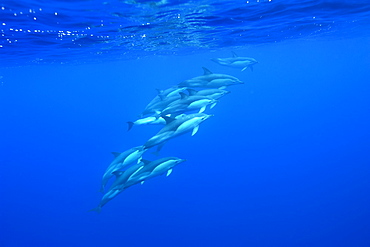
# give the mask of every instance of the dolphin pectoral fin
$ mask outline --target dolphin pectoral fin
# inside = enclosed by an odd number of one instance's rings
[[[232,52],[233,57],[238,57],[236,53],[233,51]]]
[[[142,158],[141,156],[137,161],[137,165],[138,164],[141,162]]]
[[[169,169],[167,172],[166,176],[168,176],[172,173],[172,169]]]
[[[217,101],[216,103],[211,104],[210,109],[212,109],[217,105]]]
[[[253,71],[253,66],[249,66],[250,69],[253,73],[254,69]]]
[[[117,152],[110,152],[116,157],[117,157],[122,153]]]
[[[245,67],[240,71],[243,71],[247,69],[249,67]]]
[[[192,132],[192,136],[194,136],[197,132],[199,129],[199,125],[195,127],[194,128]]]
[[[202,106],[204,107],[200,108],[199,113],[203,113],[206,109],[206,106]]]
[[[143,185],[145,181],[141,181],[141,185]]]

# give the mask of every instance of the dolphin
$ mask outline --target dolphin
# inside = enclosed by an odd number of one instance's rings
[[[95,211],[99,213],[101,212],[101,208],[108,202],[114,198],[120,193],[123,191],[121,190],[109,190],[102,198],[98,206],[97,207],[90,210],[88,211]]]
[[[115,171],[122,169],[135,162],[136,161],[140,162],[141,157],[146,150],[143,146],[139,146],[132,148],[122,153],[118,153],[114,152],[112,153],[115,157],[115,158],[106,170],[102,178],[102,182],[100,192],[104,192],[104,190],[105,186],[111,177],[115,175],[111,174]]]
[[[114,198],[123,191],[122,184],[126,183],[130,176],[134,174],[138,170],[144,166],[144,165],[143,161],[139,163],[134,165],[128,168],[127,170],[123,171],[116,171],[112,173],[116,176],[116,179],[108,191],[102,198],[99,204],[96,208],[89,210],[90,211],[95,211],[99,213],[100,213],[102,207],[107,203]]]
[[[175,100],[180,98],[179,92],[183,92],[188,88],[184,87],[172,86],[174,87],[167,88],[169,89],[161,90],[157,89],[158,93],[156,97],[147,105],[142,115],[146,115],[146,114],[155,112],[159,109],[159,110],[164,107],[162,105],[166,106],[169,103]]]
[[[112,173],[116,176],[116,179],[111,186],[109,190],[121,190],[125,187],[122,187],[130,178],[144,167],[145,164],[142,160],[141,162],[133,165],[128,168],[124,171],[116,171]]]
[[[181,159],[176,157],[164,157],[166,158],[161,158],[154,161],[150,161],[144,160],[143,161],[145,164],[142,169],[141,169],[130,177],[130,178],[125,185],[125,187],[127,187],[140,182],[142,183],[148,179],[161,175],[165,173],[167,177],[168,176],[172,173],[172,169],[177,165],[186,161],[185,159]]]
[[[144,149],[148,149],[157,145],[163,144],[168,141],[168,140],[186,133],[193,130],[192,135],[195,135],[199,128],[199,125],[213,115],[210,115],[202,113],[196,113],[192,114],[186,115],[176,119],[172,118],[165,117],[167,125],[162,128],[156,135],[151,138],[144,144]]]
[[[206,108],[206,106],[211,105],[210,109],[211,108],[212,108],[216,105],[218,101],[214,99],[210,98],[206,96],[189,96],[183,93],[179,93],[182,95],[181,99],[175,101],[168,105],[161,113],[161,114],[167,116],[169,113],[172,117],[172,114],[179,114],[184,113],[190,111],[199,110],[199,113],[203,113]]]
[[[232,52],[233,56],[230,58],[216,58],[210,59],[213,61],[221,65],[229,67],[238,68],[242,68],[241,72],[242,71],[247,70],[245,69],[250,68],[252,72],[253,70],[253,65],[257,64],[258,62],[256,59],[248,57],[240,57],[235,54],[235,52]]]
[[[184,159],[180,159],[176,157],[166,157],[154,161],[150,161],[144,160],[138,164],[133,165],[124,171],[115,171],[114,173],[117,178],[112,185],[110,189],[102,198],[98,206],[88,211],[95,211],[100,213],[103,206],[113,199],[126,189],[131,186],[139,183],[143,183],[145,180],[167,173],[167,177],[172,173],[172,169],[177,165],[185,161]]]
[[[198,91],[194,89],[189,89],[191,88],[187,89],[189,96],[205,96],[212,99],[219,99],[225,95],[230,93],[230,91],[219,89],[206,89]]]
[[[233,85],[242,84],[244,83],[237,78],[229,75],[223,74],[215,74],[206,68],[203,67],[204,73],[204,75],[195,77],[191,79],[187,80],[184,81],[178,84],[179,87],[187,87],[214,88],[218,88],[223,89],[227,87]]]
[[[179,96],[177,95],[181,92],[183,92],[188,88],[184,87],[180,87],[174,86],[173,87],[163,90],[158,90],[157,88],[158,93],[158,97],[163,100],[165,98],[173,97],[174,96]]]
[[[165,97],[164,99],[160,99],[159,97],[159,100],[154,102],[153,101],[148,104],[144,110],[141,115],[144,116],[150,114],[157,113],[161,111],[174,101],[178,100],[181,96],[179,95],[175,95],[170,97]]]
[[[130,121],[126,122],[128,123],[128,131],[135,125],[149,125],[147,124],[153,125],[157,125],[166,124],[166,123],[165,119],[160,116],[156,115],[155,115],[147,117],[138,119],[137,120],[132,122]]]

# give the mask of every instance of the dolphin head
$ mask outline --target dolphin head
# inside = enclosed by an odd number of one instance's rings
[[[213,114],[211,115],[205,114],[205,115],[201,117],[201,120],[202,122],[208,119],[209,118],[215,116]]]
[[[177,164],[175,165],[182,163],[186,161],[186,159],[182,159],[178,158],[175,163]]]
[[[253,58],[249,58],[249,60],[251,64],[251,65],[256,64],[259,62],[257,60]]]

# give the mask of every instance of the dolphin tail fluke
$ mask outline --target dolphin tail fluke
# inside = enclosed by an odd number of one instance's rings
[[[96,211],[94,212],[100,213],[101,211],[101,206],[99,206],[97,207],[92,209],[87,212],[89,212]]]
[[[104,186],[101,186],[101,187],[98,192],[103,193],[104,193]]]
[[[128,124],[128,130],[127,131],[131,130],[132,126],[133,128],[134,123],[130,121],[126,123]]]

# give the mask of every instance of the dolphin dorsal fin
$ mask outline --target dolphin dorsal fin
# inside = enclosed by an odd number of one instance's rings
[[[115,171],[111,173],[116,176],[117,177],[118,177],[123,174],[123,171]]]
[[[182,92],[179,93],[181,97],[181,99],[185,99],[189,96],[188,95]]]
[[[117,157],[122,153],[116,152],[110,152],[115,156],[113,157]]]
[[[197,95],[195,94],[199,91],[192,89],[187,89],[188,92],[190,96]]]
[[[238,57],[238,56],[233,50],[232,53],[233,57]]]
[[[204,67],[202,67],[204,71],[204,75],[214,74],[210,71],[210,70]]]
[[[151,161],[145,159],[141,159],[141,163],[142,162],[146,165],[150,163]]]
[[[174,121],[175,119],[171,117],[166,116],[162,116],[162,117],[166,122],[166,124],[168,124]]]
[[[165,96],[163,94],[158,94],[158,96],[161,100],[162,102],[165,98]]]

